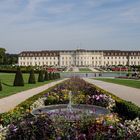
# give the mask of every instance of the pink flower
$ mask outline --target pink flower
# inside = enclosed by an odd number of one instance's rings
[[[101,99],[100,98],[99,95],[96,99],[97,100]]]
[[[113,129],[113,126],[109,126],[110,129]]]

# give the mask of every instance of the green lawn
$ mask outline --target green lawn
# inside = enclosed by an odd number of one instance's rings
[[[0,98],[2,98],[8,96],[9,96],[18,92],[24,91],[29,89],[37,87],[48,83],[52,81],[38,82],[35,84],[28,84],[28,80],[29,74],[23,74],[24,82],[25,82],[25,86],[23,87],[14,87],[13,84],[14,79],[15,75],[15,74],[4,73],[0,73],[0,79],[2,82],[3,83],[7,84],[5,85],[1,85],[3,86],[3,90],[1,91],[0,92]],[[38,76],[36,73],[36,80]]]
[[[102,78],[94,78],[97,80],[105,81],[106,82],[118,84],[127,86],[140,89],[140,81],[135,80],[121,79],[116,79]]]
[[[82,72],[93,72],[88,68],[79,68],[79,71]]]

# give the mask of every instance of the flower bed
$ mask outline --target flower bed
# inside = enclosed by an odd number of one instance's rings
[[[125,101],[97,87],[93,85],[86,83],[85,81],[78,78],[73,78],[65,82],[57,85],[44,92],[29,99],[21,104],[10,112],[1,115],[1,124],[4,125],[0,127],[0,139],[5,138],[10,140],[17,139],[22,139],[39,140],[37,139],[45,140],[43,139],[53,140],[57,139],[58,140],[68,139],[81,140],[104,139],[140,139],[140,119],[139,121],[140,116],[139,111],[140,113],[140,108],[131,103]],[[96,105],[104,107],[110,110],[112,112],[107,115],[102,115],[96,118],[94,117],[83,116],[80,121],[70,122],[62,118],[59,120],[54,122],[48,115],[42,115],[35,117],[29,113],[34,109],[47,105],[62,104],[66,104],[69,102],[68,95],[69,91],[73,91],[72,100],[74,104],[81,104]]]

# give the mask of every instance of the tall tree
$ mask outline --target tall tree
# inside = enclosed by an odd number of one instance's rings
[[[4,48],[0,48],[0,64],[4,64],[4,60],[6,56],[5,51],[6,53],[6,49]]]

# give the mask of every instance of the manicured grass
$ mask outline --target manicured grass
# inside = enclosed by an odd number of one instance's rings
[[[102,78],[95,78],[96,80],[100,80],[106,82],[118,84],[127,86],[140,89],[140,81],[134,80],[123,79],[119,79],[115,78],[117,79]]]
[[[23,74],[24,82],[25,82],[25,86],[24,87],[20,86],[22,87],[14,87],[13,84],[14,79],[15,75],[16,74],[11,73],[13,74],[9,73],[0,73],[0,81],[1,79],[2,83],[6,83],[1,86],[3,86],[3,90],[1,91],[0,92],[0,98],[1,98],[15,94],[15,93],[23,91],[37,87],[48,83],[52,81],[38,82],[35,84],[28,84],[28,80],[29,74]],[[36,79],[37,81],[38,74],[36,74]]]
[[[79,71],[82,72],[93,72],[88,68],[79,68]]]

